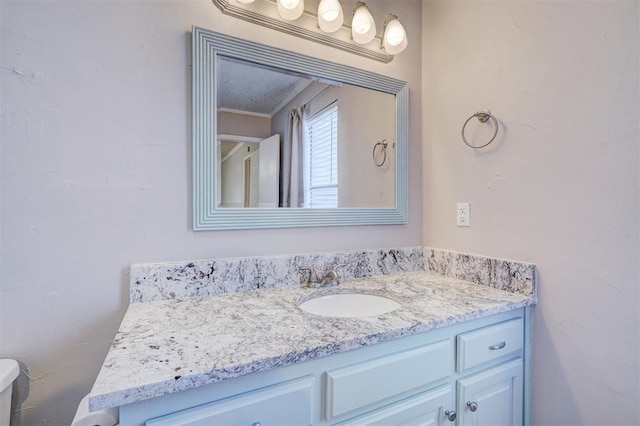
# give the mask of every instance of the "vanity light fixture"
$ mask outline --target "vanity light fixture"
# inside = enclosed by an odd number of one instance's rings
[[[366,44],[370,42],[375,38],[376,30],[375,22],[372,15],[364,2],[357,1],[354,6],[354,10],[352,24],[352,37],[355,42],[361,44]]]
[[[386,19],[384,25],[384,33],[382,42],[382,46],[387,53],[393,55],[400,53],[406,49],[408,42],[406,32],[403,26],[396,15],[390,14]]]
[[[292,21],[297,19],[301,16],[304,11],[304,0],[277,0],[277,9],[279,14],[283,19]]]
[[[211,0],[214,4],[225,14],[291,35],[382,62],[389,63],[395,55],[405,50],[408,43],[408,37],[405,29],[395,14],[388,14],[384,24],[380,21],[377,26],[374,16],[385,16],[385,14],[377,14],[363,1],[353,1],[352,17],[346,17],[341,0],[316,0],[306,3],[318,4],[317,10],[306,10],[304,0]],[[394,2],[383,2],[388,5]]]
[[[331,33],[336,31],[342,27],[344,20],[344,16],[342,6],[338,0],[321,0],[318,9],[318,24],[321,30],[327,33]]]

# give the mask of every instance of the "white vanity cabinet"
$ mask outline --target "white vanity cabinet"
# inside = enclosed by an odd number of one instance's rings
[[[241,426],[324,425],[501,425],[528,424],[528,393],[525,388],[528,377],[529,355],[528,308],[523,308],[393,340],[240,377],[130,404],[120,407],[120,426],[235,425]]]

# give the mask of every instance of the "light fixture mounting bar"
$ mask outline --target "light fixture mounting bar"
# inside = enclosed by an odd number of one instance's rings
[[[329,35],[318,28],[317,15],[305,10],[302,16],[294,21],[285,21],[278,16],[276,3],[269,0],[256,1],[250,4],[242,4],[234,0],[211,0],[224,14],[305,39],[385,63],[391,62],[395,56],[388,54],[381,49],[381,37],[377,37],[367,45],[358,45],[351,40],[351,26],[344,25],[337,31]]]

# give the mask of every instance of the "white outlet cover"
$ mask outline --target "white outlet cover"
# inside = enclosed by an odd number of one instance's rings
[[[470,227],[470,203],[457,203],[456,216],[457,226],[464,227]]]

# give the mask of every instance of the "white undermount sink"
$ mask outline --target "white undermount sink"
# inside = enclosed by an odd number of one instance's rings
[[[369,294],[348,293],[342,294],[335,294],[320,296],[310,299],[299,304],[298,307],[304,311],[315,315],[331,317],[361,317],[377,315],[391,312],[401,307],[401,304],[391,299],[381,296]]]

